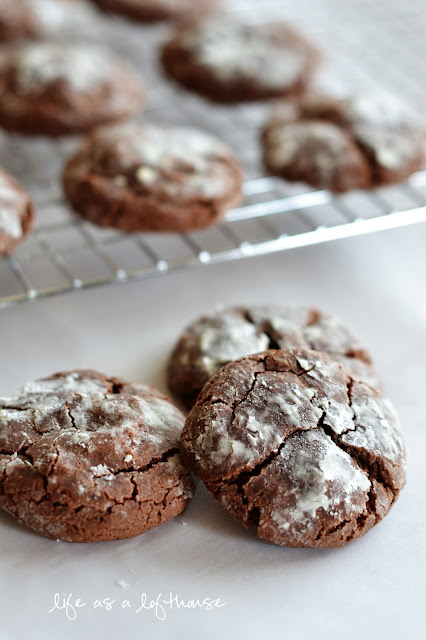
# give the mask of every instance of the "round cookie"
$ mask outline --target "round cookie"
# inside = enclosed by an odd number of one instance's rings
[[[127,538],[138,535],[178,515],[186,506],[193,495],[194,485],[189,473],[182,464],[179,452],[179,438],[185,419],[166,396],[147,386],[107,377],[93,370],[79,370],[61,373],[30,383],[13,398],[0,398],[0,506],[37,532],[47,537],[76,542],[87,542]]]
[[[184,461],[206,485],[213,497],[239,522],[247,527],[254,526],[261,538],[276,544],[294,547],[340,547],[364,534],[387,514],[405,483],[405,448],[395,413],[390,403],[371,387],[347,375],[341,366],[324,354],[303,349],[269,351],[244,358],[223,367],[205,387],[187,418],[181,438],[181,454]]]
[[[32,202],[23,187],[8,173],[0,168],[0,256],[11,253],[31,231],[34,220],[34,208]]]
[[[63,175],[64,191],[72,206],[84,217],[101,226],[115,227],[125,231],[160,231],[183,232],[210,225],[218,221],[226,210],[238,204],[241,199],[242,171],[239,164],[227,146],[210,134],[192,127],[129,123],[95,131],[68,162]]]
[[[198,319],[186,328],[176,344],[169,361],[168,370],[168,382],[170,389],[177,393],[187,406],[191,407],[202,388],[215,373],[224,365],[243,356],[273,348],[303,347],[327,353],[338,362],[354,377],[358,377],[375,387],[381,387],[380,379],[372,364],[372,358],[353,331],[339,319],[313,308],[297,307],[259,307],[253,306],[221,309]]]
[[[217,0],[175,0],[92,0],[96,5],[104,11],[116,13],[138,21],[155,21],[167,19],[183,19],[197,15],[203,14],[210,11],[218,4]]]
[[[162,52],[162,62],[167,73],[182,85],[214,101],[227,102],[266,99],[281,96],[298,95],[304,91],[317,65],[318,53],[304,37],[287,25],[280,23],[265,25],[242,24],[229,16],[214,16],[197,23],[183,27],[164,46]]]
[[[407,107],[395,99],[373,95],[341,100],[315,96],[303,98],[299,103],[288,101],[278,106],[262,133],[264,162],[269,171],[288,180],[301,180],[315,187],[341,192],[356,188],[370,188],[402,180],[421,167],[424,161],[425,125],[409,111]]]
[[[87,131],[96,126],[121,120],[139,111],[142,103],[142,92],[138,79],[125,65],[108,54],[90,45],[79,45],[44,43],[35,43],[16,48],[10,48],[0,53],[0,125],[8,130],[28,134],[40,134],[53,136]]]

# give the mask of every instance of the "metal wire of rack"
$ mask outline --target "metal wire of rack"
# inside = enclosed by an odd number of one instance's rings
[[[209,104],[196,96],[177,88],[162,76],[155,56],[159,43],[167,34],[167,25],[143,27],[118,19],[112,19],[88,10],[78,31],[80,38],[102,42],[140,67],[150,98],[142,118],[181,123],[190,122],[210,130],[229,141],[244,162],[248,178],[244,186],[244,205],[227,213],[222,223],[212,228],[185,234],[129,234],[98,228],[71,214],[61,195],[59,176],[65,159],[76,144],[75,140],[25,139],[4,134],[0,139],[0,162],[26,185],[34,199],[38,212],[36,229],[13,255],[0,259],[0,308],[19,302],[79,289],[155,276],[175,270],[256,256],[426,221],[426,170],[417,173],[404,183],[381,188],[370,192],[356,191],[337,196],[325,191],[313,191],[300,184],[290,184],[276,178],[265,177],[259,162],[258,132],[271,106],[263,104],[223,107]],[[408,101],[419,109],[426,107],[426,77],[424,65],[426,20],[419,0],[402,3],[392,0],[370,4],[364,0],[326,0],[320,3],[313,0],[301,0],[297,3],[266,1],[260,11],[253,0],[232,2],[232,10],[245,12],[250,20],[266,20],[281,17],[295,21],[319,43],[335,43],[320,83],[338,94],[376,89],[379,78],[382,91],[406,95]],[[374,42],[374,46],[365,46],[365,41]]]

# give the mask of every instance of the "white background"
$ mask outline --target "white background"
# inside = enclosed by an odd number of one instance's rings
[[[1,394],[6,396],[28,380],[70,367],[93,367],[108,373],[142,381],[166,390],[164,368],[170,349],[185,324],[217,304],[262,303],[315,305],[346,318],[371,347],[389,395],[398,410],[409,447],[408,483],[389,516],[364,538],[338,550],[297,550],[275,547],[257,539],[226,515],[201,486],[187,511],[173,521],[139,537],[126,541],[82,545],[48,540],[37,535],[4,513],[0,514],[1,573],[0,616],[0,640],[70,638],[232,638],[329,639],[425,637],[425,507],[426,295],[426,227],[420,226],[250,260],[158,277],[152,280],[82,292],[20,305],[0,312]],[[226,606],[212,611],[168,610],[166,620],[157,620],[153,611],[135,612],[144,591],[150,599],[175,594],[187,599],[220,598]],[[62,610],[49,614],[56,593],[70,593],[86,602],[75,621],[69,621]],[[110,612],[93,608],[93,601],[109,597],[117,600]],[[133,609],[120,609],[123,598],[131,601]]]

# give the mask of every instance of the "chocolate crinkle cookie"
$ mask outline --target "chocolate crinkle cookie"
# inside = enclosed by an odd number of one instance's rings
[[[168,19],[176,19],[181,20],[208,13],[218,4],[218,0],[110,0],[92,0],[98,7],[105,11],[120,14],[134,20],[143,21],[154,21]]]
[[[304,181],[316,187],[342,192],[355,188],[370,188],[402,180],[421,167],[424,161],[425,125],[402,103],[392,97],[376,95],[371,95],[339,100],[320,96],[307,97],[299,102],[287,101],[277,107],[263,133],[263,148],[265,165],[271,172],[288,180]]]
[[[344,369],[325,354],[300,348],[289,350],[273,350],[244,358],[223,367],[205,387],[187,418],[181,439],[182,459],[205,484],[212,495],[236,520],[247,527],[256,527],[259,537],[276,544],[295,547],[339,547],[363,535],[387,514],[405,483],[405,448],[395,413],[390,403],[371,387],[347,374]]]
[[[129,123],[124,125],[98,130],[90,136],[68,162],[63,175],[63,183],[66,196],[77,212],[97,225],[113,227],[126,231],[159,231],[182,232],[210,225],[218,221],[226,210],[238,204],[241,199],[242,171],[240,165],[228,147],[211,134],[192,127]]]
[[[82,370],[61,373],[30,383],[17,396],[0,399],[0,506],[37,532],[47,537],[77,542],[86,542],[127,538],[138,535],[178,515],[187,505],[193,494],[194,484],[179,455],[179,441],[184,419],[168,398],[148,386],[107,377],[95,371]]]
[[[163,48],[162,57],[163,65],[168,74],[185,87],[197,92],[212,100],[222,102],[230,102],[265,99],[281,96],[298,95],[305,90],[317,65],[319,55],[316,49],[300,34],[291,27],[282,23],[268,24],[244,24],[229,16],[217,15],[181,28]]]
[[[11,253],[24,239],[30,232],[32,228],[34,220],[34,208],[31,200],[22,186],[10,175],[5,171],[0,168],[0,256]]]
[[[338,318],[313,308],[299,307],[255,307],[234,307],[222,309],[198,319],[186,328],[176,344],[169,361],[168,370],[168,382],[170,389],[177,393],[187,406],[191,407],[202,388],[215,373],[224,365],[243,356],[273,348],[303,347],[327,353],[340,363],[355,378],[360,378],[375,387],[381,387],[380,379],[372,363],[372,358],[353,331]]]
[[[125,64],[98,48],[87,44],[79,45],[44,43],[33,43],[18,48],[13,46],[0,53],[0,126],[8,130],[28,134],[39,134],[51,136],[84,132],[96,126],[121,120],[139,111],[142,104],[142,90],[139,80]]]

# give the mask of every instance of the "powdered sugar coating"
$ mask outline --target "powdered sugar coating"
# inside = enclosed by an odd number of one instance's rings
[[[28,44],[20,50],[13,61],[17,92],[24,94],[30,94],[45,90],[49,86],[59,81],[65,82],[74,91],[85,93],[97,91],[102,85],[109,84],[109,80],[112,70],[110,59],[107,54],[90,45],[70,45],[47,43]]]
[[[254,79],[268,88],[277,88],[294,83],[300,76],[306,64],[306,51],[301,46],[297,47],[291,39],[287,43],[285,37],[280,37],[275,30],[255,25],[243,24],[227,16],[214,16],[181,34],[180,42],[183,49],[192,52],[197,61],[211,70],[219,77],[225,80]]]
[[[33,15],[36,22],[39,28],[42,32],[54,34],[59,29],[65,26],[65,24],[70,18],[75,7],[70,6],[68,2],[53,0],[26,0],[29,9]]]
[[[264,99],[285,95],[298,95],[303,91],[318,62],[319,57],[318,52],[304,37],[291,27],[283,23],[253,24],[240,21],[237,17],[223,14],[216,14],[180,28],[165,45],[162,51],[162,62],[167,72],[175,79],[188,88],[196,91],[213,100],[227,102]]]
[[[0,426],[4,427],[1,437],[4,445],[8,448],[8,433],[13,437],[13,431],[9,431],[11,422],[19,418],[19,422],[27,423],[34,429],[40,433],[55,431],[62,433],[66,431],[72,437],[90,441],[91,433],[113,435],[132,431],[132,444],[151,446],[160,451],[167,450],[175,446],[183,426],[182,414],[164,397],[153,394],[152,389],[143,384],[133,384],[132,394],[113,393],[105,380],[82,375],[78,372],[72,372],[62,376],[34,381],[27,384],[18,396],[11,398],[0,398]]]
[[[354,150],[349,138],[343,130],[331,123],[323,122],[308,121],[290,123],[274,130],[267,140],[268,166],[276,172],[289,171],[310,172],[319,183],[330,184],[335,180],[337,166],[339,171],[359,172],[360,160],[359,154]]]
[[[202,354],[201,358],[202,366],[206,368],[209,374],[212,375],[224,364],[237,359],[249,353],[254,353],[262,351],[268,347],[269,341],[267,336],[263,333],[259,333],[255,326],[243,318],[229,314],[224,314],[216,325],[210,322],[206,322],[206,329],[202,329],[203,321],[199,323],[198,328],[200,331],[200,349]]]
[[[388,171],[399,171],[418,157],[421,152],[422,138],[424,142],[425,125],[406,105],[395,98],[387,96],[385,98],[378,95],[354,97],[348,104],[346,117],[351,124],[356,139],[372,151],[376,163]]]
[[[249,356],[222,368],[204,388],[187,419],[181,440],[183,460],[205,483],[216,499],[245,525],[255,524],[261,537],[276,543],[294,546],[339,546],[364,533],[387,513],[405,482],[405,448],[396,416],[388,401],[368,385],[350,378],[338,364],[323,354],[298,348]]]
[[[71,3],[67,0],[0,0],[0,38],[7,40],[15,40],[21,38],[37,38],[49,36],[58,36],[58,32],[63,32],[65,27],[68,27],[70,32],[79,26],[75,19],[85,13],[79,3]]]
[[[142,91],[139,79],[126,64],[94,45],[51,42],[41,42],[6,48],[0,54],[0,124],[4,129],[30,135],[46,135],[51,137],[88,131],[102,125],[119,121],[139,111],[142,103]]]
[[[355,383],[351,392],[351,406],[354,416],[355,430],[342,434],[342,442],[357,451],[362,456],[369,455],[382,460],[382,473],[385,478],[395,476],[402,478],[405,471],[405,454],[401,463],[401,452],[405,452],[405,445],[399,427],[399,421],[394,408],[388,400],[365,394],[362,383]]]
[[[93,136],[90,147],[92,171],[100,174],[114,172],[116,184],[123,186],[145,187],[153,192],[162,192],[173,198],[186,197],[219,197],[225,195],[230,188],[234,188],[235,176],[229,169],[229,159],[233,157],[230,149],[216,137],[202,130],[188,126],[176,126],[148,123],[143,125],[125,124],[101,130]]]
[[[274,449],[281,445],[285,436],[279,431],[280,416],[285,415],[286,424],[302,428],[308,428],[319,420],[322,414],[321,410],[310,403],[315,394],[314,389],[301,387],[291,381],[283,387],[280,380],[276,380],[274,376],[266,373],[257,376],[249,395],[234,411],[232,426],[228,422],[229,415],[221,415],[220,409],[205,412],[198,423],[199,434],[196,440],[196,445],[189,445],[197,457],[200,468],[206,463],[210,469],[210,454],[213,448],[214,464],[226,464],[229,472],[243,463],[255,464],[263,453]]]
[[[306,372],[301,379],[293,373],[262,370],[255,372],[251,381],[249,393],[233,408],[231,425],[229,412],[224,412],[222,403],[208,407],[198,415],[196,441],[189,440],[187,446],[197,457],[198,469],[209,474],[212,470],[209,452],[214,451],[214,466],[222,464],[221,474],[233,474],[243,462],[252,465],[257,464],[265,455],[281,446],[287,437],[294,429],[309,430],[321,420],[322,424],[338,434],[354,428],[352,411],[348,404],[346,386],[341,382],[339,365],[312,352],[306,352],[306,357],[297,357],[297,365]],[[233,369],[232,363],[223,368],[220,385],[221,393],[233,394],[232,388],[234,384],[233,376],[226,376],[226,371]],[[216,378],[209,383],[214,387]],[[238,368],[238,361],[233,368]]]
[[[283,492],[279,488],[271,504],[271,517],[278,527],[297,539],[300,528],[309,528],[316,519],[318,510],[331,514],[342,511],[352,517],[361,513],[365,509],[370,483],[367,476],[352,460],[348,453],[342,450],[322,431],[313,430],[300,434],[296,434],[288,439],[275,462],[281,473],[285,478]]]
[[[63,174],[64,190],[70,202],[79,213],[99,225],[115,227],[128,232],[141,231],[185,232],[198,228],[210,226],[220,219],[226,210],[238,205],[242,198],[243,173],[240,164],[228,147],[211,134],[193,127],[146,123],[140,124],[129,124],[96,130],[68,161]]]

